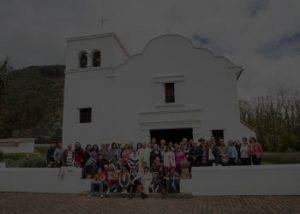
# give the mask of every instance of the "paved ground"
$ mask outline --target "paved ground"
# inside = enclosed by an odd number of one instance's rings
[[[57,214],[106,213],[110,214],[114,213],[123,214],[129,213],[156,214],[162,213],[167,214],[171,214],[184,213],[188,214],[193,213],[203,213],[207,214],[228,213],[232,214],[237,213],[241,214],[245,213],[249,214],[272,213],[284,214],[295,213],[300,213],[300,196],[255,196],[211,197],[197,197],[190,199],[164,199],[150,198],[146,199],[110,198],[105,198],[82,196],[70,194],[48,194],[26,193],[0,193],[0,214],[41,214],[45,213],[50,214]]]

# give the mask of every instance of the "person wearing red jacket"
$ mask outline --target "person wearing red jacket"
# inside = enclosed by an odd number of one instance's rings
[[[255,165],[259,165],[261,164],[261,160],[263,155],[263,150],[261,144],[256,141],[256,138],[252,137],[251,137],[249,141],[248,150],[249,155],[251,162],[251,164]]]
[[[99,186],[99,190],[101,198],[103,197],[104,187],[104,185],[107,179],[107,174],[100,168],[99,168],[97,173],[93,178],[91,184],[91,194],[93,194],[95,190],[95,185],[98,185]]]

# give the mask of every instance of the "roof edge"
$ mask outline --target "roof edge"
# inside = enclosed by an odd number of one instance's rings
[[[72,37],[66,38],[67,43],[68,42],[74,42],[78,41],[94,39],[106,37],[112,37],[116,40],[118,44],[128,58],[130,55],[129,53],[121,41],[118,37],[114,32],[108,32],[110,33],[97,34],[87,35],[75,37]]]
[[[67,36],[66,41],[78,41],[83,40],[94,39],[104,37],[110,37],[115,35],[115,33],[111,32],[107,33],[101,34],[92,34],[80,36],[68,37]]]
[[[256,131],[255,127],[254,127],[250,125],[245,121],[241,119],[240,120],[241,124],[248,128],[249,129],[255,132],[256,132]]]

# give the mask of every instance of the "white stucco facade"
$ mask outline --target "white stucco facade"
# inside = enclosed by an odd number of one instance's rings
[[[190,40],[178,35],[166,35],[155,38],[146,45],[142,53],[130,55],[114,33],[67,39],[67,58],[65,84],[64,107],[63,142],[67,144],[78,141],[84,145],[97,143],[126,142],[146,142],[150,140],[150,130],[191,128],[193,132],[193,138],[198,139],[202,137],[207,138],[212,135],[211,130],[224,130],[224,140],[253,136],[255,133],[241,124],[239,111],[237,81],[242,71],[240,67],[234,65],[227,59],[223,57],[216,57],[206,49],[196,48]],[[92,67],[89,56],[87,68],[79,68],[79,53],[84,50],[89,53],[96,49],[101,51],[101,67]],[[165,103],[165,83],[174,83],[175,93],[175,103]],[[90,123],[79,123],[79,116],[80,108],[92,108],[92,118]]]

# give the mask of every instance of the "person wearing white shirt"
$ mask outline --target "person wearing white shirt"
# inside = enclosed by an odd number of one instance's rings
[[[167,147],[167,150],[164,155],[164,166],[167,168],[175,167],[176,165],[175,160],[175,156],[174,152],[173,152],[171,147]]]

